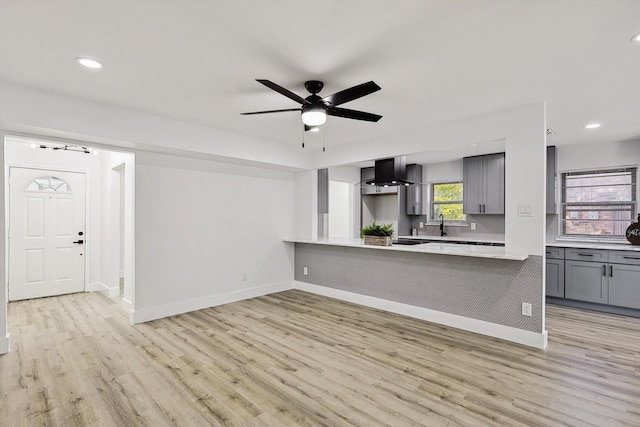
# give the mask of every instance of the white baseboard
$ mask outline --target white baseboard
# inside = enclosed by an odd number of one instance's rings
[[[0,338],[0,355],[8,353],[10,349],[10,342],[9,337],[10,339],[10,334],[7,334],[7,336],[2,338]]]
[[[101,282],[92,282],[85,287],[85,291],[97,291],[102,293],[109,298],[113,298],[119,296],[120,294],[119,286],[114,287],[110,287],[105,284]]]
[[[208,297],[178,302],[161,306],[138,310],[132,310],[131,315],[131,321],[135,324],[202,309],[230,303],[292,289],[292,281],[286,281],[268,285],[226,293],[224,294],[212,295]]]
[[[452,314],[368,296],[294,280],[293,287],[296,289],[382,310],[452,327],[509,341],[541,349],[547,348],[547,331],[537,333]]]

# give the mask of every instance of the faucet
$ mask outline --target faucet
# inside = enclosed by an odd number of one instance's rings
[[[440,235],[441,237],[446,235],[448,233],[444,232],[444,218],[442,213],[441,212],[439,216],[440,218]]]

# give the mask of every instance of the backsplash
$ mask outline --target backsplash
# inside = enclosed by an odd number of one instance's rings
[[[475,216],[467,215],[467,226],[444,226],[447,237],[457,237],[503,241],[505,237],[505,222],[504,215],[491,215],[485,214]],[[426,224],[427,216],[412,216],[412,228],[416,228],[418,232],[418,236],[440,236],[439,224]],[[470,223],[476,223],[476,230],[471,230]],[[419,222],[425,222],[424,228],[420,229]]]

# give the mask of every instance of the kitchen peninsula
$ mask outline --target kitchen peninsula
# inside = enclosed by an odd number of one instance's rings
[[[539,280],[538,272],[542,270],[543,257],[505,252],[505,247],[443,243],[425,243],[417,245],[365,246],[361,239],[289,239],[289,243],[295,246],[295,274],[296,288],[393,312],[539,347],[543,347],[546,334],[543,330],[542,299],[537,284]],[[520,306],[523,301],[531,303],[532,316],[523,316]]]

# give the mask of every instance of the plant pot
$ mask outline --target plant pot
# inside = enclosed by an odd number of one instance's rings
[[[379,236],[365,235],[364,238],[364,244],[366,245],[385,246],[391,246],[392,244],[392,238],[388,236]]]

